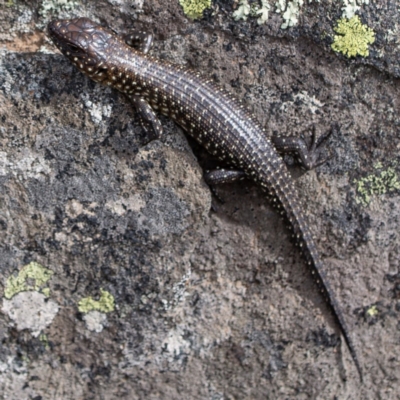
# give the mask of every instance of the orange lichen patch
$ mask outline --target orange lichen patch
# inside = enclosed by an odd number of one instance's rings
[[[5,47],[8,51],[22,52],[37,52],[40,48],[45,42],[45,36],[44,32],[40,31],[36,31],[31,33],[20,34],[11,41],[4,41],[0,42],[0,47]]]

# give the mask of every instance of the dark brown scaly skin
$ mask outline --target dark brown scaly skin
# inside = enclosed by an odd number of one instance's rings
[[[233,167],[234,171],[221,170],[210,174],[208,182],[226,182],[245,176],[251,179],[265,189],[272,198],[274,205],[282,215],[286,215],[292,227],[295,238],[341,330],[361,378],[362,372],[354,346],[340,308],[326,277],[325,268],[321,261],[306,219],[302,211],[302,206],[286,166],[260,124],[250,112],[235,98],[210,80],[193,71],[151,57],[141,51],[134,49],[112,31],[84,18],[53,21],[48,26],[49,35],[58,48],[84,73],[94,80],[113,87],[124,93],[131,99],[139,113],[143,128],[154,138],[162,136],[162,127],[153,110],[168,116],[175,121],[190,135],[208,150],[212,154]],[[140,49],[147,52],[150,42],[146,41]],[[141,39],[135,36],[130,42]]]

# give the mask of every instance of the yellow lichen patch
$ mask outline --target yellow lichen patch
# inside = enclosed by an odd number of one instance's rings
[[[365,57],[369,55],[368,45],[374,43],[375,39],[373,30],[362,24],[358,16],[355,16],[350,19],[345,18],[339,19],[337,27],[333,29],[339,35],[335,35],[333,44],[331,46],[334,51],[340,52],[350,58],[359,55]]]
[[[31,262],[23,267],[17,276],[10,276],[6,282],[4,294],[7,299],[11,298],[16,294],[23,291],[41,291],[47,297],[50,293],[48,288],[42,288],[52,276],[53,272],[36,262]]]
[[[357,203],[366,206],[370,203],[372,196],[376,195],[380,195],[397,190],[400,190],[400,183],[398,175],[394,167],[393,166],[383,169],[381,164],[379,163],[374,166],[375,170],[375,173],[369,175],[357,181],[356,180],[357,191],[357,195],[356,199]]]
[[[115,307],[114,301],[114,297],[108,292],[100,288],[101,295],[99,300],[94,300],[91,296],[87,297],[80,300],[78,304],[78,310],[83,313],[87,313],[91,311],[99,311],[105,313],[112,312]]]
[[[39,337],[39,339],[42,343],[46,350],[49,350],[50,349],[49,342],[48,338],[46,334],[40,334]]]
[[[206,8],[210,8],[211,6],[211,0],[179,0],[180,5],[181,5],[186,16],[187,16],[192,19],[198,19],[202,17],[203,16],[203,12]]]
[[[375,304],[374,306],[372,306],[367,310],[367,314],[372,317],[377,315],[379,312]]]

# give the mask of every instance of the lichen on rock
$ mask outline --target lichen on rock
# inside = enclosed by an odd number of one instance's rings
[[[385,169],[378,163],[374,166],[375,172],[357,181],[356,180],[357,190],[357,196],[356,200],[358,204],[362,204],[364,206],[368,206],[373,196],[376,196],[400,190],[400,183],[398,175],[396,171],[395,166],[391,166]]]
[[[101,294],[99,300],[94,300],[91,296],[84,298],[79,301],[78,306],[79,311],[83,313],[87,313],[94,310],[104,312],[102,313],[112,312],[115,307],[114,301],[114,297],[107,291],[100,289]]]
[[[19,292],[32,290],[37,291],[41,291],[47,297],[49,294],[49,288],[41,288],[46,284],[53,274],[53,272],[36,262],[31,262],[23,267],[16,277],[11,275],[6,282],[4,294],[5,298],[10,299]],[[27,280],[32,280],[34,284],[29,284]]]
[[[359,55],[365,57],[369,55],[368,45],[374,43],[375,39],[374,31],[367,26],[363,24],[358,16],[354,16],[352,19],[343,18],[338,21],[338,25],[334,29],[338,35],[335,35],[333,44],[331,46],[334,51],[342,53],[349,58]]]
[[[181,5],[186,16],[187,16],[192,19],[198,19],[202,17],[203,15],[204,10],[211,7],[211,0],[179,0],[180,5]]]

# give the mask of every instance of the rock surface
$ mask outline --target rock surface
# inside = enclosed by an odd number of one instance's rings
[[[387,10],[375,4],[364,5],[359,13],[375,31],[377,41],[367,58],[346,59],[330,50],[334,23],[341,15],[340,3],[323,1],[304,5],[298,26],[282,31],[282,17],[272,11],[266,24],[259,26],[255,19],[234,22],[232,2],[216,0],[200,22],[186,19],[177,1],[122,1],[70,2],[69,9],[48,0],[32,4],[15,1],[0,10],[0,285],[5,288],[24,266],[34,261],[54,273],[44,286],[54,315],[49,324],[14,325],[11,307],[18,293],[10,300],[2,294],[0,320],[0,391],[6,399],[350,399],[399,398],[400,358],[400,273],[399,94],[399,44],[393,38],[399,36],[397,9],[386,1]],[[50,19],[78,16],[103,19],[120,32],[134,26],[154,32],[158,38],[151,54],[199,70],[242,98],[271,134],[309,134],[314,124],[319,135],[336,123],[341,127],[329,141],[330,160],[318,169],[301,175],[297,168],[292,169],[316,241],[356,345],[365,376],[362,385],[344,342],[298,251],[290,242],[290,233],[266,201],[261,190],[247,182],[217,188],[224,205],[214,200],[203,180],[201,166],[211,161],[194,145],[195,157],[181,130],[166,118],[161,118],[168,137],[144,146],[144,134],[130,104],[120,94],[91,82],[71,66],[45,38],[44,27]],[[81,300],[90,296],[100,305],[95,311],[78,311]],[[105,291],[114,303],[107,308],[100,299]]]

